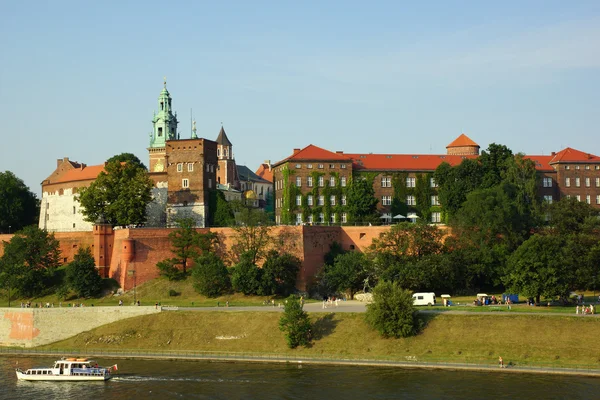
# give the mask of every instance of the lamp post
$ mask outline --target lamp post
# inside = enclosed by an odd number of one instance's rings
[[[11,234],[11,230],[12,226],[10,224],[9,226],[9,234]]]

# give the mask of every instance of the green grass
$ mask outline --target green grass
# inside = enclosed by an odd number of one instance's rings
[[[368,359],[403,361],[414,358],[419,361],[494,364],[500,355],[508,363],[522,365],[600,368],[600,354],[597,350],[600,318],[557,317],[534,315],[515,315],[499,318],[493,315],[457,315],[443,314],[429,316],[426,328],[419,336],[403,339],[384,339],[366,325],[363,314],[311,314],[315,339],[310,348],[287,349],[283,334],[278,329],[280,314],[264,312],[204,312],[178,311],[132,318],[98,328],[63,341],[41,347],[41,349],[68,350],[137,351],[150,350],[242,353],[246,355],[259,355],[272,354],[302,357]]]

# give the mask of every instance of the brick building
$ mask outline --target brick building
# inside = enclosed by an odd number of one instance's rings
[[[378,201],[377,209],[383,222],[389,223],[397,219],[425,218],[432,223],[439,223],[443,220],[433,173],[440,164],[445,162],[453,166],[460,164],[465,158],[475,158],[479,156],[480,146],[462,133],[458,138],[447,146],[447,154],[437,155],[407,154],[347,154],[340,151],[333,152],[311,145],[303,149],[294,149],[292,155],[274,164],[272,169],[275,188],[275,215],[277,224],[343,224],[349,222],[345,192],[348,184],[354,176],[361,175],[371,181]],[[534,162],[540,178],[539,194],[547,202],[556,201],[566,196],[571,196],[600,208],[600,158],[574,149],[567,148],[551,155],[525,155]]]

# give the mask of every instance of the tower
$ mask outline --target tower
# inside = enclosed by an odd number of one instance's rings
[[[232,187],[239,189],[239,182],[235,160],[233,154],[233,147],[226,134],[223,127],[222,127],[216,140],[217,146],[218,172],[217,170],[217,183],[225,185],[229,184]]]
[[[150,135],[149,160],[149,168],[150,172],[162,172],[166,170],[165,151],[166,141],[179,139],[177,136],[177,114],[172,112],[172,99],[166,87],[166,77],[163,84],[163,89],[160,94],[158,100],[158,113],[155,112],[152,120],[153,126],[153,131]]]

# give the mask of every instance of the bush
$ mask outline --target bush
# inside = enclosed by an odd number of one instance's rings
[[[295,348],[299,346],[307,346],[310,344],[311,336],[311,324],[307,313],[303,309],[299,299],[295,297],[289,297],[286,302],[283,314],[279,322],[279,329],[285,333],[286,340],[289,348]]]
[[[367,305],[367,310],[365,316],[367,323],[385,337],[391,337],[398,338],[411,336],[419,332],[421,328],[421,324],[414,306],[411,292],[403,289],[396,283],[391,283],[386,281],[382,281],[374,288],[373,295],[373,303]]]
[[[175,297],[179,295],[179,294],[176,290],[172,289],[169,289],[168,295],[171,297]]]
[[[180,280],[185,278],[185,274],[176,267],[174,259],[167,259],[157,263],[157,267],[160,275],[166,277],[170,281],[175,281]]]
[[[95,262],[92,254],[90,248],[80,248],[74,257],[74,261],[69,264],[66,269],[66,280],[69,286],[78,296],[87,298],[99,295],[101,291],[103,281],[95,267]]]
[[[231,283],[235,291],[240,292],[246,295],[250,295],[261,294],[261,284],[262,270],[255,265],[252,260],[252,255],[248,253],[243,253],[240,262],[234,266],[231,276]]]
[[[216,297],[222,294],[231,287],[228,271],[222,260],[212,252],[195,259],[195,266],[192,271],[192,275],[194,282],[193,286],[198,293],[208,297]]]

